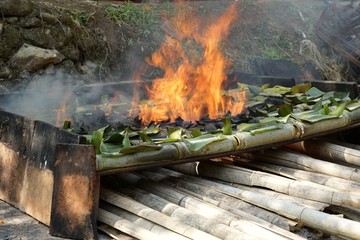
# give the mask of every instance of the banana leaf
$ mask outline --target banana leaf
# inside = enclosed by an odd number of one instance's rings
[[[232,127],[231,120],[229,116],[224,117],[222,119],[223,124],[224,122],[224,127],[222,128],[224,136],[225,135],[231,135],[232,133]]]
[[[136,145],[128,147],[121,148],[120,151],[121,154],[128,154],[140,152],[145,152],[159,150],[163,147],[161,145],[145,144],[138,144],[140,145]]]
[[[101,153],[100,146],[103,140],[103,131],[97,130],[98,131],[93,131],[91,139],[91,144],[94,145],[96,153],[99,154]]]
[[[189,139],[183,139],[184,143],[185,143],[189,150],[194,152],[199,150],[208,145],[215,142],[221,141],[225,139],[226,139],[224,135],[220,134],[216,135],[209,134],[205,134],[203,135],[195,138]]]
[[[148,143],[153,143],[153,140],[146,134],[146,130],[142,130],[144,131],[139,131],[138,134],[142,141]]]
[[[358,101],[351,101],[346,105],[346,109],[349,111],[353,111],[359,108],[360,108],[360,102]]]
[[[305,93],[311,89],[312,85],[311,83],[306,83],[302,84],[299,84],[295,86],[294,85],[291,89],[291,93],[293,94],[300,93]]]

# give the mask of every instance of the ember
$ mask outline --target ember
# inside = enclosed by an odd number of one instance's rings
[[[227,35],[232,22],[236,19],[238,15],[236,10],[237,4],[235,3],[229,6],[225,13],[202,32],[200,32],[200,21],[187,14],[182,13],[177,15],[174,19],[176,23],[173,27],[179,37],[176,39],[167,36],[160,49],[147,59],[148,64],[160,68],[164,71],[163,77],[156,79],[151,86],[146,89],[150,100],[145,103],[140,105],[140,117],[143,123],[148,123],[151,121],[162,121],[170,118],[172,122],[178,117],[188,120],[197,120],[207,115],[211,118],[216,118],[228,111],[239,113],[243,109],[245,97],[245,94],[240,95],[238,101],[232,101],[223,95],[222,84],[226,78],[225,70],[230,65],[221,52],[220,47],[221,42]],[[199,61],[194,64],[193,56],[189,56],[181,41],[184,39],[194,41],[202,48],[202,55]]]

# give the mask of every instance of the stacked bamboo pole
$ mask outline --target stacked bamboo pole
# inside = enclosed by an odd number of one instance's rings
[[[239,155],[244,158],[250,159],[256,161],[266,162],[270,162],[274,164],[297,169],[315,172],[333,176],[357,182],[360,182],[360,173],[357,168],[351,167],[329,162],[311,157],[301,154],[295,152],[285,151],[277,149],[278,150],[267,150],[262,153],[247,153]]]
[[[287,147],[322,159],[331,160],[329,161],[348,163],[356,166],[360,166],[360,150],[324,141],[312,140],[307,140],[305,141],[299,142],[287,145]]]
[[[274,211],[283,216],[303,222],[305,225],[334,235],[356,239],[360,238],[360,232],[357,230],[360,229],[360,223],[341,218],[327,214],[292,203],[287,201],[275,199],[270,199],[263,195],[254,192],[228,186],[204,179],[196,178],[198,182],[212,187],[228,194],[270,210]],[[215,164],[213,168],[205,168],[201,171],[201,165],[212,165],[214,164],[200,163],[198,169],[200,176],[207,176],[211,175],[212,178],[228,181],[235,182],[242,173],[243,172],[229,173],[228,168],[224,168]]]
[[[262,153],[241,154],[240,156],[231,156],[221,159],[216,159],[217,162],[197,162],[170,166],[172,170],[160,168],[133,173],[125,173],[103,177],[102,182],[108,184],[106,188],[102,188],[99,221],[105,224],[98,227],[113,236],[123,237],[125,233],[139,239],[151,239],[155,236],[159,239],[287,239],[304,239],[292,232],[303,225],[329,234],[349,239],[360,239],[360,208],[359,204],[360,194],[357,168],[349,166],[345,161],[341,164],[313,158],[299,153],[280,150],[267,150]],[[325,208],[337,214],[333,215],[322,212]],[[343,214],[347,218],[342,218],[338,214]]]

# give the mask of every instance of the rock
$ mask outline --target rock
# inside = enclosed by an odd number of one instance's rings
[[[25,16],[32,12],[32,2],[29,0],[1,0],[0,3],[0,12],[1,12],[3,16]]]
[[[0,36],[0,59],[4,59],[5,60],[11,57],[16,50],[22,45],[21,40],[19,32],[14,26],[6,24],[4,24],[3,27],[2,32]]]
[[[45,22],[51,25],[56,25],[59,21],[57,17],[55,15],[43,12],[41,12],[39,17]]]
[[[25,44],[18,50],[18,52],[10,58],[10,65],[20,70],[32,72],[39,70],[43,68],[49,64],[58,64],[64,60],[64,56],[56,50],[45,49]]]
[[[28,28],[41,27],[42,25],[42,24],[40,19],[36,17],[28,17],[21,19],[21,21],[19,22],[19,26],[23,28]]]
[[[8,66],[3,63],[0,63],[0,80],[7,79],[9,79],[10,78],[12,74],[11,70]]]
[[[80,56],[80,52],[78,48],[72,44],[68,45],[63,49],[59,51],[65,56],[65,58],[70,60],[76,63],[79,62]]]
[[[5,22],[9,24],[14,24],[18,22],[19,20],[19,18],[17,17],[9,17],[5,19]]]

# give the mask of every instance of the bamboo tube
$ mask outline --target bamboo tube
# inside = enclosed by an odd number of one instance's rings
[[[219,239],[215,237],[198,230],[186,224],[176,221],[170,217],[164,214],[154,210],[136,201],[123,196],[113,191],[108,189],[102,188],[101,191],[100,198],[105,201],[124,209],[135,214],[144,218],[160,225],[182,235],[192,239]]]
[[[304,207],[294,203],[282,200],[274,199],[268,197],[262,194],[252,192],[226,185],[200,178],[196,179],[202,184],[218,190],[219,191],[238,198],[248,202],[273,211],[281,215],[301,222],[306,226],[337,236],[345,237],[351,239],[360,239],[360,223],[345,219]]]
[[[135,237],[135,238],[142,239],[147,240],[145,239],[152,240],[158,240],[159,236],[156,235],[149,231],[137,226],[129,221],[122,218],[116,215],[102,209],[99,209],[99,211],[98,220],[111,226],[125,233]],[[164,239],[165,240],[165,238],[161,238],[159,239]]]
[[[312,182],[326,186],[338,190],[346,192],[350,192],[356,194],[360,194],[360,183],[340,178],[318,173],[310,172],[305,171],[286,167],[276,165],[263,163],[246,163],[245,166],[249,165],[249,166],[266,171],[273,173],[278,174],[282,176],[297,180],[304,180]],[[242,164],[243,162],[239,163]],[[239,159],[236,160],[239,161]]]
[[[235,198],[216,191],[207,187],[200,185],[190,181],[180,179],[175,177],[171,177],[167,175],[161,175],[161,177],[157,177],[158,173],[152,172],[148,172],[142,171],[141,174],[152,180],[160,182],[168,186],[179,188],[179,190],[184,191],[189,194],[194,196],[207,202],[231,212],[236,208],[236,214],[246,219],[263,224],[271,223],[279,227],[289,230],[289,225],[294,226],[296,223],[280,216],[274,213],[250,204],[241,200]]]
[[[255,224],[251,221],[244,220],[233,214],[220,208],[210,205],[200,200],[195,199],[184,194],[180,192],[164,186],[155,183],[147,180],[143,180],[137,184],[140,188],[145,189],[171,202],[176,203],[185,208],[198,214],[211,219],[218,221],[235,228],[239,230],[247,235],[257,239],[283,239],[286,238]]]
[[[360,209],[350,208],[349,207],[337,206],[331,205],[328,209],[334,212],[340,213],[344,215],[347,218],[355,221],[360,222]]]
[[[276,192],[272,190],[262,188],[245,186],[240,184],[225,182],[217,180],[213,180],[213,181],[209,183],[218,184],[218,183],[232,186],[241,188],[241,189],[260,193],[268,196],[272,198],[277,199],[285,200],[293,202],[303,206],[317,210],[322,210],[330,205],[328,204],[322,203],[315,201],[301,198],[287,195],[282,193]],[[197,184],[203,185],[202,181],[208,181],[201,178],[191,176],[171,170],[169,168],[173,169],[176,165],[173,166],[169,166],[166,168],[160,168],[152,169],[152,171],[183,179],[193,182]],[[190,167],[186,167],[184,168],[178,168],[181,170],[185,170]],[[190,162],[185,164],[178,164],[181,165],[190,165]],[[208,187],[212,184],[204,184]],[[192,172],[192,170],[189,171]]]
[[[185,208],[181,207],[155,195],[142,190],[133,188],[129,189],[121,188],[120,191],[145,205],[150,206],[158,211],[160,211],[175,220],[179,222],[185,222],[189,225],[200,230],[208,233],[221,239],[227,240],[246,239],[254,239],[254,238],[236,229],[230,227],[222,223],[208,219]]]
[[[131,222],[140,227],[152,232],[153,233],[160,237],[165,239],[178,240],[185,240],[190,238],[185,237],[166,228],[162,227],[162,226],[148,220],[138,216],[123,209],[119,208],[115,206],[102,201],[100,205],[100,208],[117,215],[124,219],[125,219]]]
[[[114,239],[119,240],[135,240],[137,239],[124,233],[108,225],[104,224],[98,224],[97,228],[108,235]]]
[[[341,117],[317,122],[310,124],[297,122],[297,126],[301,128],[301,133],[302,131],[301,137],[305,137],[314,135],[320,133],[325,133],[332,130],[336,129],[340,129],[349,126],[352,120],[348,115],[345,114]],[[354,115],[354,117],[358,117],[356,116]]]
[[[300,181],[292,180],[271,174],[251,170],[239,167],[227,165],[201,162],[198,167],[198,169],[200,176],[211,177],[225,181],[238,183],[253,186],[259,186],[272,189],[279,192],[285,193],[289,195],[322,202],[341,206],[343,205],[356,208],[360,208],[360,196],[353,194],[341,192],[335,190],[324,186],[306,181]]]
[[[284,237],[292,239],[303,239],[303,238],[290,232],[284,229],[290,230],[285,222],[286,228],[281,228],[264,220],[254,216],[247,212],[241,210],[237,208],[238,202],[244,202],[240,200],[230,196],[228,196],[222,193],[217,193],[221,195],[219,200],[214,200],[213,195],[216,195],[215,191],[208,188],[206,192],[212,191],[211,198],[207,197],[207,194],[203,194],[203,191],[196,191],[196,189],[206,188],[197,184],[185,181],[179,181],[183,184],[177,184],[176,188],[183,192],[194,196],[207,202],[215,205],[238,216],[248,219],[254,222],[263,228],[267,229],[276,233]],[[274,214],[276,218],[272,221],[279,221],[283,222],[283,217]],[[290,225],[295,227],[296,223],[291,222]],[[160,181],[167,185],[166,181]],[[149,173],[150,174],[154,174],[153,172]]]
[[[303,170],[316,172],[325,174],[353,181],[360,182],[360,173],[358,169],[344,166],[337,164],[324,161],[317,159],[298,153],[288,151],[278,150],[267,150],[263,153],[252,153],[240,154],[242,157],[253,160],[260,161],[265,161],[270,162],[274,164]]]
[[[349,148],[328,142],[323,141],[311,140],[308,140],[300,142],[291,144],[285,146],[292,149],[298,151],[308,154],[315,157],[319,157],[319,158],[337,162],[344,162],[352,164],[360,167],[360,150]]]

